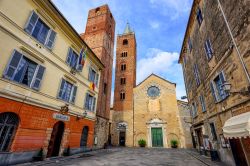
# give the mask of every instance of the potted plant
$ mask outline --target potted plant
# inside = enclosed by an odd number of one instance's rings
[[[170,144],[171,142],[171,145],[172,148],[177,148],[178,146],[178,141],[176,140],[171,140]]]
[[[36,156],[35,156],[32,158],[36,161],[43,161],[44,159],[44,155],[43,148],[41,148]]]
[[[138,142],[139,146],[141,147],[145,147],[146,145],[146,141],[144,139],[140,139]]]

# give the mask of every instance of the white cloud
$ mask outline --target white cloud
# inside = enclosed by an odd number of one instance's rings
[[[150,21],[149,23],[151,27],[151,28],[156,29],[158,29],[160,25],[160,23],[155,21]]]
[[[173,21],[174,20],[181,16],[181,15],[190,11],[190,9],[192,2],[191,0],[149,0],[152,5],[152,7],[156,7],[160,8],[163,14],[165,15],[169,15]]]
[[[186,95],[185,91],[185,87],[183,86],[183,82],[182,71],[181,66],[177,63],[179,56],[180,55],[176,52],[168,52],[155,48],[150,48],[147,53],[146,56],[138,61],[137,70],[137,84],[144,80],[148,76],[153,73],[158,75],[172,82],[177,83],[177,90],[176,88],[177,94],[177,98],[180,99],[181,97]]]
[[[152,73],[170,73],[172,74],[173,69],[171,68],[176,67],[177,64],[175,63],[178,59],[179,56],[178,53],[174,52],[173,53],[169,52],[165,52],[159,49],[153,48],[149,48],[145,58],[143,58],[138,61],[137,74],[137,82],[140,82],[145,78]]]

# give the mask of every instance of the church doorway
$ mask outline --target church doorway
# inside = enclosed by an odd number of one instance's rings
[[[151,128],[152,143],[152,147],[163,147],[163,139],[162,128]]]
[[[126,132],[124,131],[120,131],[119,136],[119,146],[125,146],[126,136]]]
[[[60,121],[58,122],[54,125],[50,140],[48,148],[47,157],[59,156],[57,155],[59,155],[61,143],[64,131],[64,128],[65,126],[63,122]]]

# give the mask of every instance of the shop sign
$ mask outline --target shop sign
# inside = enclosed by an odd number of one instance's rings
[[[53,116],[54,119],[65,121],[70,121],[70,117],[69,116],[57,113],[54,113]]]

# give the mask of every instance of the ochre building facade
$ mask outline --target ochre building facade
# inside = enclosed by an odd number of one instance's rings
[[[98,96],[98,87],[99,83],[98,79],[104,66],[98,58],[91,50],[78,34],[61,14],[50,0],[25,0],[21,1],[17,0],[10,1],[6,0],[0,1],[0,36],[1,40],[0,45],[1,54],[0,67],[0,159],[0,165],[6,165],[32,161],[34,157],[39,155],[39,151],[43,153],[44,157],[50,157],[61,156],[65,151],[71,154],[84,151],[93,147],[96,103]],[[83,50],[86,55],[85,63],[80,62],[80,54]],[[96,84],[94,89],[92,84]]]

